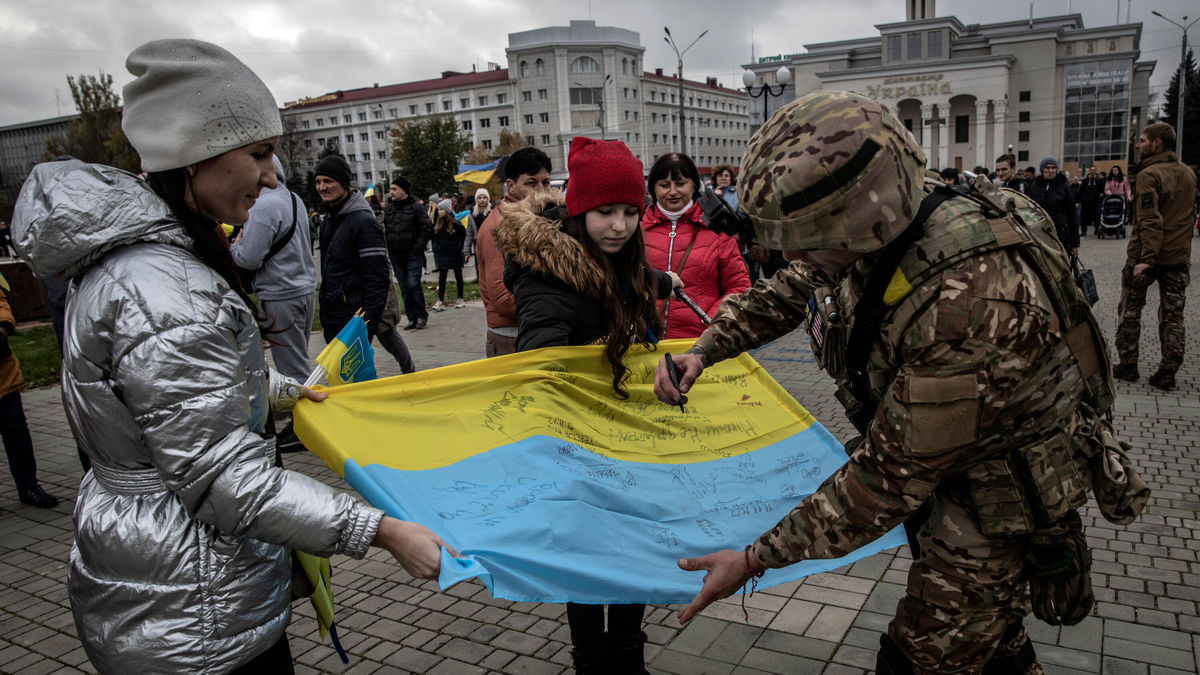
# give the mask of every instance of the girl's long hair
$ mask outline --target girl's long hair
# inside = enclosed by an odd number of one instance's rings
[[[610,255],[602,252],[587,233],[584,214],[562,220],[562,231],[580,242],[588,253],[597,260],[604,272],[601,302],[606,321],[605,354],[613,372],[612,386],[619,398],[626,399],[630,396],[622,384],[629,372],[622,359],[632,344],[641,344],[653,349],[658,336],[662,334],[662,322],[655,308],[657,281],[656,273],[646,260],[644,240],[640,223],[635,227],[633,235],[619,251]],[[565,208],[558,212],[566,216]]]
[[[263,325],[265,318],[254,300],[244,288],[226,240],[218,231],[218,223],[196,212],[187,205],[185,198],[187,182],[186,169],[180,168],[165,171],[148,173],[146,182],[156,194],[166,202],[193,242],[197,256],[227,282],[249,308],[264,333],[268,332]]]
[[[447,229],[450,234],[453,234],[458,223],[456,219],[442,208],[437,207],[437,215],[434,230],[435,234],[443,229]]]

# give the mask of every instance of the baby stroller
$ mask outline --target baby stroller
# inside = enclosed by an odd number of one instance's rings
[[[1126,212],[1126,201],[1123,195],[1111,194],[1103,198],[1100,207],[1100,221],[1097,231],[1097,237],[1102,239],[1109,235],[1125,238]]]

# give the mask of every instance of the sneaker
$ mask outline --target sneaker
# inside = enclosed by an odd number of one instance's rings
[[[34,484],[18,489],[19,498],[22,503],[45,509],[52,508],[58,504],[58,499],[44,491],[40,484],[34,483]]]
[[[419,327],[418,325],[418,321],[411,321],[404,327],[406,331],[407,330],[417,329]]]
[[[422,329],[426,327],[427,323],[427,317],[424,317],[417,319],[415,327],[417,329]]]
[[[1157,372],[1148,379],[1149,384],[1161,390],[1170,390],[1174,389],[1176,385],[1175,378],[1175,373],[1159,367]]]
[[[432,306],[432,310],[437,311],[442,311],[446,309],[444,304],[440,299]]]
[[[458,298],[456,303],[454,306],[456,309],[465,307],[465,303],[463,299],[462,298]]]
[[[1137,364],[1119,364],[1113,368],[1113,376],[1114,378],[1130,382],[1136,382],[1140,376]]]

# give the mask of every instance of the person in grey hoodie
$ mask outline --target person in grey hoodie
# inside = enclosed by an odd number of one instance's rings
[[[72,160],[35,165],[14,209],[14,242],[36,275],[69,278],[62,374],[62,402],[74,436],[93,463],[79,486],[66,587],[79,638],[98,673],[292,673],[286,628],[291,615],[290,548],[325,557],[338,553],[361,559],[371,545],[385,548],[415,577],[438,578],[441,540],[422,525],[393,519],[359,499],[277,465],[275,443],[264,432],[269,407],[292,405],[298,397],[324,398],[266,367],[254,302],[243,289],[218,223],[243,224],[262,189],[277,187],[271,158],[282,129],[277,103],[262,81],[232,54],[213,44],[192,40],[158,40],[134,49],[125,65],[135,78],[124,88],[122,128],[140,157],[147,180],[114,168]]]
[[[312,361],[309,357],[308,343],[315,312],[315,293],[317,282],[314,260],[308,241],[308,218],[306,205],[285,186],[282,164],[276,155],[274,165],[278,186],[273,189],[264,189],[255,204],[249,211],[249,219],[231,246],[232,257],[239,268],[255,271],[252,284],[260,307],[268,319],[265,323],[276,370],[303,383],[312,369]]]

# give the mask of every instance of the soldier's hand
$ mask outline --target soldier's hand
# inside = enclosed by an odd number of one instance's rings
[[[694,382],[704,369],[704,358],[701,354],[684,353],[671,356],[679,375],[680,389],[676,389],[671,380],[665,359],[660,360],[655,372],[655,380],[654,391],[659,400],[670,405],[676,405],[687,402],[686,393]]]
[[[747,567],[745,551],[736,551],[727,549],[706,555],[700,558],[680,559],[677,564],[683,571],[706,571],[702,588],[688,607],[677,613],[680,624],[685,624],[714,601],[728,597],[743,587],[751,575]]]
[[[1133,273],[1135,277],[1140,277],[1144,276],[1145,272],[1150,268],[1150,264],[1140,263],[1134,265]]]

